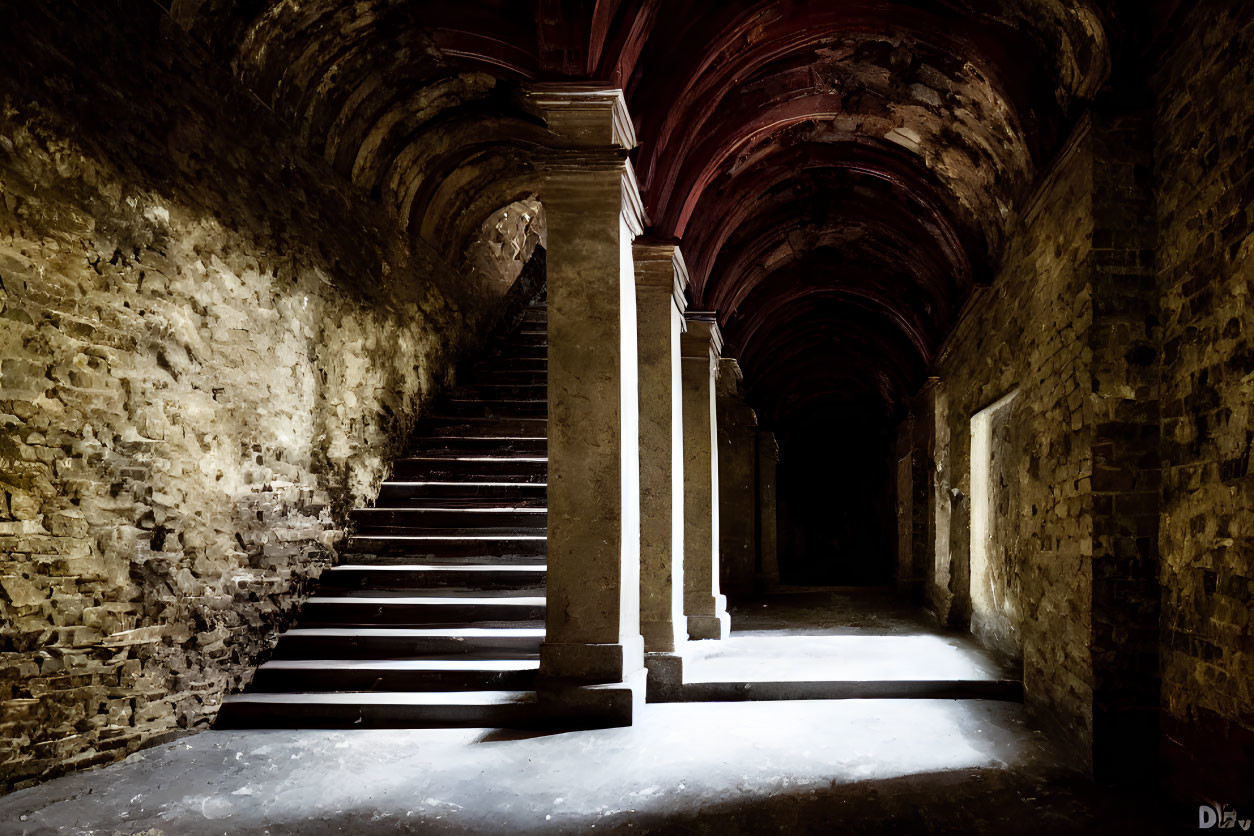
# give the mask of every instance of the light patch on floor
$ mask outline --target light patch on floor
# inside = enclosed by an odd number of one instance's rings
[[[735,633],[727,640],[690,642],[683,651],[685,682],[849,681],[870,680],[997,680],[1001,675],[998,665],[971,643],[940,635],[905,635],[877,636],[747,635]]]
[[[122,763],[63,778],[0,799],[0,818],[13,833],[158,833],[169,834],[295,832],[310,834],[374,831],[579,832],[706,808],[761,803],[775,796],[821,792],[837,785],[967,769],[1013,769],[1032,747],[1032,737],[1022,726],[1020,706],[976,701],[906,700],[830,701],[648,705],[634,727],[541,735],[519,739],[483,730],[207,732],[134,755]]]

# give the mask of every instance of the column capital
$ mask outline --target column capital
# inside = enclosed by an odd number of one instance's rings
[[[630,150],[637,146],[637,140],[622,90],[604,82],[591,81],[581,82],[564,81],[532,84],[524,90],[524,99],[528,107],[545,121],[550,130],[563,139],[577,146],[612,147]]]
[[[579,190],[587,177],[597,172],[613,172],[619,175],[622,217],[633,237],[641,235],[648,222],[639,186],[627,153],[638,144],[622,90],[602,81],[533,83],[524,90],[524,102],[528,108],[542,119],[561,144],[538,154],[536,160],[547,173],[546,179],[551,189],[559,180]]]
[[[678,310],[682,315],[686,310],[686,301],[685,294],[689,281],[687,268],[677,242],[673,241],[661,241],[646,238],[633,241],[633,258],[636,268],[637,287],[651,287],[670,290]]]
[[[687,329],[681,340],[681,351],[684,358],[706,357],[712,354],[715,359],[720,358],[723,347],[723,339],[718,325],[716,312],[708,311],[685,311],[685,318]]]
[[[576,149],[550,150],[541,161],[544,173],[540,197],[547,203],[555,199],[579,211],[597,211],[611,200],[618,207],[623,221],[634,238],[642,234],[648,219],[631,163],[613,149]]]

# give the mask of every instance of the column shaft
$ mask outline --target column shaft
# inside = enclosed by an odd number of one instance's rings
[[[683,563],[684,541],[682,391],[680,365],[680,338],[685,329],[683,292],[688,280],[682,259],[675,244],[636,243],[633,249],[636,269],[640,398],[641,542],[641,631],[647,653],[676,652],[687,636],[683,615]]]
[[[726,638],[730,627],[725,598],[719,591],[718,551],[719,535],[719,496],[716,385],[717,364],[721,350],[721,338],[714,314],[689,312],[686,317],[688,329],[681,341],[683,397],[684,503],[684,610],[687,617],[688,634],[691,639]]]
[[[759,431],[757,448],[758,456],[757,481],[758,501],[758,568],[760,585],[768,589],[779,584],[778,545],[777,470],[779,455],[779,447],[773,432]]]
[[[756,430],[756,415],[745,399],[742,389],[743,375],[736,359],[722,358],[719,364],[717,405],[718,411],[720,526],[719,540],[722,588],[731,594],[744,595],[752,588],[757,561]]]

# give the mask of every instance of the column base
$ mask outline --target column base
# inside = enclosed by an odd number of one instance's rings
[[[728,637],[730,630],[730,617],[726,609],[726,597],[720,594],[714,597],[714,614],[687,615],[688,638],[695,640],[710,639],[724,639]]]
[[[684,639],[681,614],[678,623],[668,620],[664,621],[642,622],[641,629],[646,653],[676,653]]]
[[[683,685],[683,657],[677,653],[669,652],[645,653],[645,664],[648,674],[646,697],[648,702],[667,702],[676,700]]]
[[[591,684],[616,682],[641,669],[644,650],[643,639],[639,634],[625,637],[618,643],[545,642],[540,646],[540,677],[573,680]]]
[[[537,681],[537,696],[541,716],[547,723],[567,728],[598,728],[630,726],[645,704],[647,672],[642,668],[624,676],[621,682],[591,684],[569,679],[542,677]]]

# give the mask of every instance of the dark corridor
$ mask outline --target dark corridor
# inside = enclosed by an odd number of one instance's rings
[[[778,475],[780,576],[785,585],[879,586],[892,583],[895,520],[891,462],[892,438],[886,422],[877,426],[873,421],[844,418],[825,412],[794,422],[781,433],[781,454]]]

